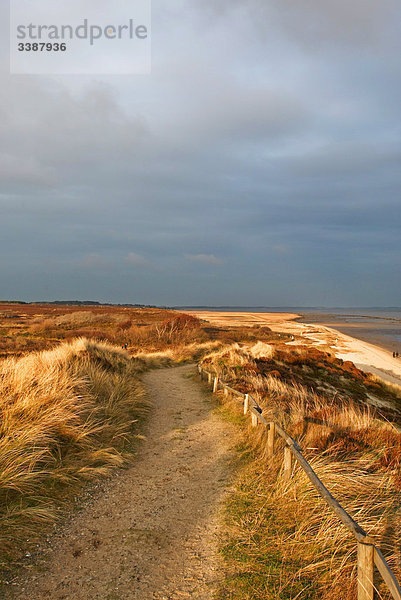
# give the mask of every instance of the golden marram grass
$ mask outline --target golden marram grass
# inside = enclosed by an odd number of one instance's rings
[[[67,488],[74,490],[80,483],[93,477],[105,475],[113,468],[124,464],[128,459],[138,422],[149,409],[137,373],[144,368],[142,362],[131,360],[126,352],[104,343],[78,339],[71,343],[62,344],[53,350],[31,354],[19,359],[6,359],[0,363],[0,547],[1,557],[11,555],[21,539],[34,535],[41,523],[50,522],[57,518],[60,504],[68,497]]]

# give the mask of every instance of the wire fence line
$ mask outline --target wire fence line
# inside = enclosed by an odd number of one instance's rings
[[[393,572],[379,548],[364,530],[346,511],[327,489],[314,471],[312,467],[302,454],[300,445],[277,423],[273,421],[269,421],[263,416],[261,408],[251,394],[238,391],[219,379],[218,375],[203,368],[201,364],[198,364],[198,371],[202,380],[206,377],[215,394],[221,389],[225,396],[232,395],[242,402],[244,407],[244,413],[251,416],[252,424],[255,428],[260,424],[267,429],[267,454],[269,458],[273,458],[275,451],[275,440],[277,435],[285,441],[283,457],[283,476],[291,480],[293,459],[299,464],[319,494],[354,537],[357,543],[357,584],[358,600],[374,600],[375,595],[374,576],[374,565],[386,584],[394,600],[401,600],[401,588]]]

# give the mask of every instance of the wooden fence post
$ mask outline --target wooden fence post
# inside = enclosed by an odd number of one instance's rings
[[[377,568],[379,572],[389,589],[392,596],[394,600],[401,600],[401,588],[394,574],[389,566],[386,561],[380,550],[374,545],[374,561]]]
[[[287,446],[285,446],[284,451],[284,458],[283,462],[284,468],[284,477],[289,480],[291,478],[292,470],[292,458],[290,448]]]
[[[218,389],[218,384],[219,380],[217,375],[214,379],[213,389],[213,393],[216,393]]]
[[[366,544],[359,542],[357,543],[358,555],[358,570],[357,574],[358,584],[357,582],[358,590],[358,600],[374,600],[374,594],[373,572],[374,562],[374,546],[371,544]]]
[[[245,394],[244,403],[244,414],[247,414],[249,406],[249,395],[247,394]]]
[[[268,435],[267,442],[267,454],[269,459],[273,458],[274,454],[275,431],[275,425],[272,421],[269,425]]]

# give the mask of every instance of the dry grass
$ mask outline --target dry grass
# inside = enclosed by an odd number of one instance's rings
[[[91,311],[83,310],[80,311],[72,312],[52,318],[47,318],[37,317],[33,319],[28,331],[35,334],[42,332],[50,331],[59,328],[67,329],[98,324],[121,324],[126,320],[126,316],[124,314],[109,312],[104,312],[100,314],[97,314]]]
[[[368,375],[372,381],[381,385],[398,398],[401,399],[401,386],[396,384],[385,381],[381,378],[373,374]]]
[[[69,497],[68,490],[76,491],[85,481],[108,474],[114,468],[124,465],[129,457],[139,420],[146,414],[147,406],[137,375],[142,366],[129,358],[127,353],[106,344],[80,339],[70,344],[64,344],[51,351],[31,354],[19,359],[10,358],[0,362],[0,555],[3,559],[12,557],[28,536],[32,540],[45,522],[50,523],[58,518],[60,504]]]
[[[164,350],[150,352],[142,351],[133,353],[133,358],[141,362],[147,368],[158,368],[164,366],[168,366],[201,359],[204,355],[209,353],[213,350],[216,351],[222,347],[222,343],[217,341],[211,341],[199,343],[195,342],[185,344],[179,344]]]
[[[281,472],[282,446],[278,441],[275,461],[267,469],[266,434],[263,428],[253,429],[248,426],[242,449],[244,458],[234,494],[227,505],[227,524],[229,533],[223,547],[229,572],[218,597],[238,600],[292,599],[354,600],[356,596],[355,574],[356,542],[320,498],[301,469],[296,466],[290,483],[285,480]],[[261,405],[265,416],[280,423],[303,446],[304,454],[326,486],[344,507],[375,540],[386,556],[397,575],[401,576],[401,514],[399,505],[401,449],[401,434],[375,410],[350,396],[323,393],[301,383],[298,376],[296,381],[286,380],[272,374],[261,374],[254,358],[270,360],[279,353],[267,349],[265,358],[260,352],[263,348],[241,347],[237,344],[206,356],[206,368],[219,372],[220,378],[239,390],[251,392]],[[241,413],[231,400],[223,409],[238,417]],[[390,598],[379,578],[377,582],[379,598]],[[298,352],[300,359],[309,360],[307,353]],[[279,365],[286,360],[281,352]],[[302,364],[297,364],[298,371],[302,372]]]

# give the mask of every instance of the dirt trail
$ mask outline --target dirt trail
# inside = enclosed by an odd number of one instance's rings
[[[36,600],[163,600],[210,600],[219,573],[216,547],[218,524],[217,511],[226,489],[230,469],[232,428],[213,414],[210,398],[190,376],[196,371],[192,365],[154,371],[146,374],[144,380],[154,407],[140,454],[130,469],[113,478],[105,487],[105,491],[86,507],[52,543],[45,553],[45,567],[32,569],[30,577],[16,585],[10,598]]]

